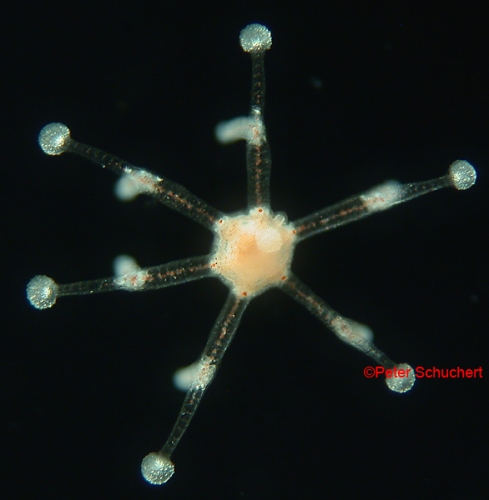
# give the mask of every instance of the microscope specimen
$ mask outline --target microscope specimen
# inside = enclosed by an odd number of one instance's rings
[[[114,276],[106,278],[69,284],[57,284],[52,278],[42,275],[35,276],[27,286],[27,298],[36,309],[51,308],[59,297],[121,290],[130,291],[147,291],[171,286],[209,277],[218,278],[229,287],[229,295],[198,360],[187,371],[187,392],[176,422],[166,442],[159,451],[150,453],[143,459],[141,467],[142,475],[150,484],[165,484],[175,472],[171,457],[194,415],[232,340],[245,310],[251,300],[272,287],[279,288],[303,306],[343,341],[364,353],[386,369],[386,384],[390,390],[401,393],[409,391],[415,382],[414,370],[406,363],[395,363],[374,345],[368,328],[342,316],[328,305],[292,273],[291,264],[296,245],[309,237],[333,229],[441,188],[454,187],[459,190],[469,189],[476,181],[476,170],[465,160],[457,160],[451,164],[446,175],[433,180],[405,184],[389,181],[290,223],[285,214],[272,211],[270,196],[271,157],[263,118],[265,91],[264,56],[272,44],[271,32],[264,26],[251,23],[240,32],[241,49],[250,54],[252,63],[251,111],[248,116],[240,117],[218,124],[215,135],[222,144],[245,139],[248,189],[247,208],[239,213],[226,214],[214,208],[177,183],[138,167],[110,154],[72,139],[68,127],[59,123],[52,123],[43,128],[39,136],[39,144],[47,155],[59,155],[66,152],[75,153],[120,175],[117,191],[122,199],[129,199],[144,193],[211,230],[215,236],[211,252],[207,255],[194,257],[148,268],[140,268],[134,259],[124,255],[116,259]]]

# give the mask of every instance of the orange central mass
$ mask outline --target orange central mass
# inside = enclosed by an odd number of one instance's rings
[[[251,296],[261,293],[270,287],[279,283],[288,276],[296,238],[292,227],[287,222],[284,216],[262,208],[252,208],[248,214],[227,217],[219,221],[215,227],[216,237],[211,262],[213,270],[228,283],[236,294]]]

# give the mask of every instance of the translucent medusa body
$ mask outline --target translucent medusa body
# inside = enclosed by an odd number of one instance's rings
[[[251,114],[218,124],[215,137],[222,143],[245,139],[248,183],[248,208],[240,213],[227,215],[212,207],[179,184],[132,165],[110,154],[72,139],[68,127],[55,122],[43,128],[39,136],[40,147],[50,156],[69,152],[76,153],[122,176],[117,188],[118,197],[130,199],[140,194],[146,194],[206,227],[214,233],[214,242],[210,254],[141,269],[131,257],[123,256],[116,259],[113,277],[70,284],[58,284],[47,276],[35,276],[27,286],[27,298],[37,310],[53,307],[58,297],[117,290],[143,291],[167,287],[207,277],[217,277],[229,287],[229,295],[198,360],[186,369],[179,370],[175,377],[176,383],[187,391],[180,413],[167,441],[159,451],[150,453],[143,459],[141,468],[144,478],[151,484],[165,484],[175,472],[171,457],[188,426],[207,388],[213,379],[250,300],[271,287],[277,287],[301,304],[342,340],[359,350],[390,371],[405,375],[386,378],[388,389],[400,393],[409,392],[415,381],[414,372],[409,364],[393,362],[373,344],[373,334],[368,328],[342,316],[328,305],[292,273],[290,268],[295,246],[309,237],[363,218],[401,203],[444,187],[454,187],[459,190],[469,189],[476,181],[476,171],[467,161],[456,160],[446,175],[430,181],[406,184],[390,181],[292,222],[288,222],[285,214],[273,212],[270,203],[270,182],[271,160],[263,119],[265,90],[264,55],[272,43],[270,31],[262,25],[251,24],[241,32],[240,41],[243,50],[250,53],[252,63]]]

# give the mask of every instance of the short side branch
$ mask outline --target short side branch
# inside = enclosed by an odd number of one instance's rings
[[[268,29],[262,25],[254,24],[248,26],[241,32],[240,40],[243,50],[250,53],[252,64],[252,81],[250,118],[251,132],[247,138],[247,161],[248,183],[248,207],[264,206],[270,206],[270,187],[271,155],[263,119],[265,102],[265,90],[266,86],[264,61],[265,53],[271,46],[271,35]]]
[[[400,184],[396,181],[389,181],[373,188],[359,195],[350,198],[293,222],[300,241],[312,236],[366,217],[374,213],[391,208],[393,206],[446,187],[454,187],[459,190],[469,189],[476,181],[476,171],[467,161],[458,160],[450,165],[449,172],[444,176],[436,179],[415,183]]]
[[[302,305],[322,322],[340,338],[344,342],[357,349],[373,359],[378,363],[387,368],[393,368],[397,364],[391,360],[367,338],[361,335],[360,330],[351,322],[345,318],[327,304],[307,286],[295,276],[291,275],[288,280],[283,283],[282,289],[295,300]]]
[[[79,142],[71,138],[69,128],[60,123],[51,123],[43,128],[39,135],[39,143],[44,152],[51,155],[58,155],[66,152],[70,152],[86,158],[91,161],[120,175],[127,181],[132,184],[132,190],[136,193],[143,193],[153,197],[163,204],[177,211],[210,229],[217,220],[222,217],[222,213],[211,206],[196,196],[179,184],[170,180],[156,175],[151,172],[135,166],[113,155],[102,150]]]
[[[144,458],[142,464],[142,473],[146,480],[153,484],[161,484],[168,481],[174,470],[173,464],[170,459],[171,456],[188,427],[198,407],[207,388],[212,381],[226,351],[230,344],[239,325],[242,315],[248,304],[249,300],[230,294],[212,330],[207,343],[198,361],[198,371],[186,395],[177,420],[165,444],[160,451],[151,453]]]
[[[38,309],[45,309],[53,306],[59,296],[88,295],[116,290],[137,291],[144,291],[157,289],[197,280],[209,276],[213,276],[208,260],[208,256],[200,256],[168,263],[163,265],[140,269],[140,268],[119,276],[84,281],[67,284],[58,284],[48,276],[39,275],[31,279],[27,287],[27,297],[31,304]]]

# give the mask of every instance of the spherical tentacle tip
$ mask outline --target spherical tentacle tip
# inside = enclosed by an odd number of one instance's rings
[[[243,29],[240,34],[240,42],[241,46],[245,52],[262,52],[270,49],[272,42],[272,38],[270,30],[261,24],[250,24]]]
[[[26,289],[27,297],[32,306],[40,310],[50,308],[55,304],[58,294],[58,286],[52,278],[44,275],[38,275],[31,279],[28,284]]]
[[[412,388],[414,384],[416,379],[415,375],[414,370],[409,364],[405,363],[401,363],[396,365],[394,369],[394,375],[386,378],[385,382],[389,389],[394,392],[403,393],[408,392]]]
[[[160,485],[166,483],[171,478],[174,473],[174,465],[171,460],[160,452],[151,452],[142,460],[141,467],[141,472],[145,480],[151,484],[156,485]]]
[[[38,139],[39,144],[44,153],[51,155],[59,155],[66,151],[66,147],[67,143],[70,138],[70,131],[68,127],[61,123],[51,123],[42,128],[39,134]]]
[[[475,168],[468,162],[464,160],[457,160],[451,164],[449,168],[449,174],[454,187],[459,190],[464,190],[468,189],[474,185],[477,178],[477,174]]]

